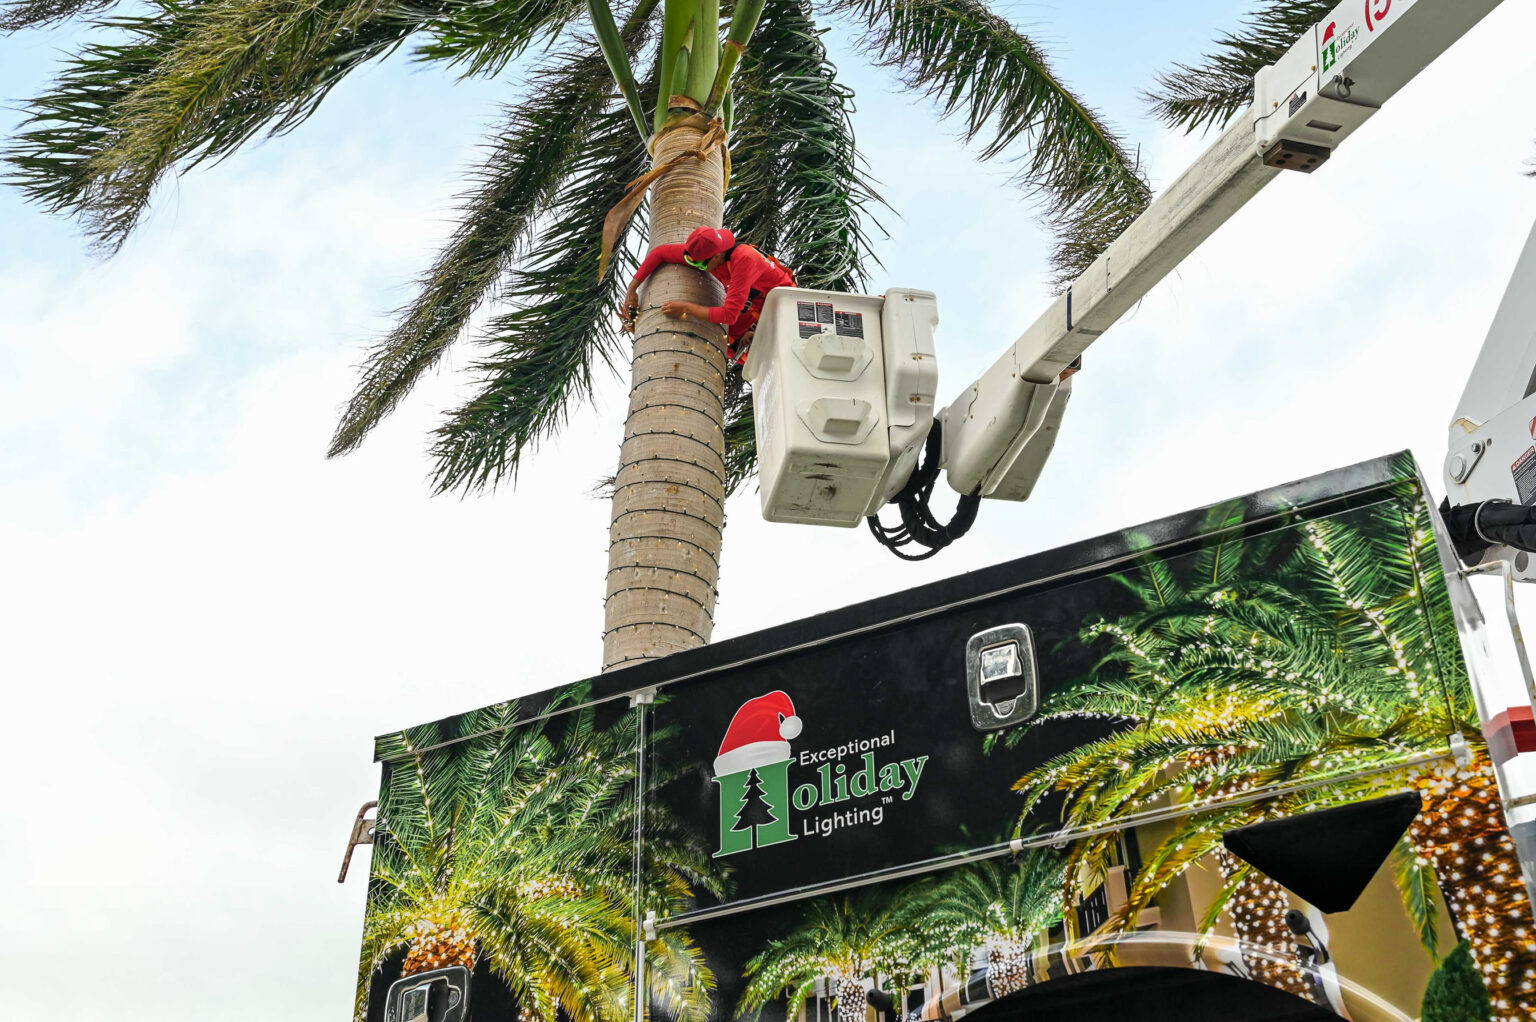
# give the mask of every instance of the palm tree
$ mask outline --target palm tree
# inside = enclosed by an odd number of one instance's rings
[[[859,290],[872,257],[867,217],[878,203],[853,144],[850,91],[838,84],[820,37],[828,17],[849,23],[870,59],[959,119],[982,159],[1018,154],[1018,183],[1042,198],[1058,242],[1052,264],[1060,280],[1072,278],[1146,205],[1149,190],[1132,157],[1100,119],[1054,75],[1040,48],[979,0],[747,0],[731,5],[723,43],[719,0],[637,0],[618,22],[607,0],[424,0],[150,0],[147,11],[105,16],[114,0],[10,0],[0,7],[0,31],[88,15],[104,35],[76,52],[50,90],[27,104],[28,119],[7,152],[14,180],[51,211],[77,214],[103,250],[114,251],[137,224],[164,176],[228,156],[252,138],[295,130],[347,74],[400,48],[466,76],[498,76],[537,43],[545,51],[526,66],[524,95],[495,130],[455,231],[388,335],[373,348],[330,446],[333,456],[352,451],[491,302],[500,307],[481,331],[480,391],[434,432],[435,487],[476,491],[515,475],[522,460],[592,393],[597,367],[631,364],[631,402],[613,488],[604,662],[610,668],[704,643],[711,633],[726,498],[755,465],[751,421],[737,366],[727,366],[718,327],[663,317],[658,307],[672,298],[713,305],[717,286],[707,276],[670,266],[651,279],[627,358],[614,326],[634,248],[680,241],[698,225],[729,223],[797,269],[801,286]],[[630,230],[628,214],[649,194],[649,225]],[[598,272],[610,247],[614,265]]]
[[[1092,674],[1051,697],[1034,727],[1068,716],[1100,716],[1120,723],[1115,732],[1046,763],[1018,782],[1029,803],[1052,791],[1065,794],[1068,825],[1089,827],[1173,800],[1218,807],[1190,814],[1147,858],[1126,903],[1107,928],[1124,929],[1179,873],[1220,848],[1221,831],[1267,818],[1355,800],[1383,783],[1416,785],[1426,796],[1426,813],[1398,849],[1396,874],[1404,901],[1428,950],[1435,949],[1433,893],[1437,880],[1454,907],[1490,898],[1503,919],[1529,910],[1518,882],[1518,865],[1491,792],[1492,768],[1482,753],[1470,768],[1438,763],[1406,775],[1334,784],[1257,803],[1219,805],[1228,796],[1268,785],[1383,767],[1417,753],[1441,750],[1452,731],[1476,738],[1476,718],[1422,501],[1409,493],[1341,517],[1302,521],[1296,530],[1300,540],[1277,570],[1269,565],[1278,533],[1255,543],[1241,538],[1241,508],[1217,508],[1206,525],[1217,537],[1198,553],[1184,579],[1164,560],[1143,558],[1140,575],[1121,577],[1145,608],[1115,621],[1093,621],[1083,630],[1084,641],[1108,640],[1109,651]],[[1226,884],[1201,921],[1207,932],[1226,910],[1247,942],[1285,950],[1284,892],[1230,856],[1217,856]],[[1467,930],[1496,997],[1526,1007],[1519,983],[1531,965],[1507,922],[1461,911],[1457,920]],[[1109,839],[1091,837],[1075,843],[1068,874],[1103,872]],[[1281,969],[1259,970],[1263,979],[1300,991],[1299,977]]]
[[[903,983],[950,945],[934,936],[937,931],[930,923],[921,884],[893,892],[870,888],[858,894],[814,900],[808,904],[799,923],[788,935],[772,941],[748,962],[743,973],[748,982],[736,1014],[758,1018],[767,1003],[787,994],[786,1018],[794,1020],[823,977],[834,979],[834,994],[839,1022],[863,1022],[866,1010],[864,980],[882,975]]]
[[[1027,851],[1019,863],[997,858],[985,860],[948,872],[939,878],[925,903],[925,931],[942,935],[938,939],[951,947],[956,961],[964,966],[978,947],[986,950],[988,995],[995,1000],[1022,989],[1030,983],[1029,958],[1039,936],[1061,920],[1065,907],[1065,856],[1045,847]]]
[[[513,992],[525,1020],[595,1022],[626,1018],[635,934],[633,847],[634,714],[599,728],[592,706],[523,723],[514,704],[503,704],[444,723],[409,729],[380,739],[379,753],[387,769],[379,806],[356,1007],[358,1020],[365,1016],[370,981],[386,960],[404,948],[403,974],[482,962]],[[679,1022],[705,1022],[714,976],[686,935],[670,929],[647,945],[650,997]],[[677,910],[699,884],[721,891],[706,858],[680,840],[663,808],[654,804],[648,811],[646,899],[658,911]],[[544,712],[558,711],[579,694],[559,699]]]

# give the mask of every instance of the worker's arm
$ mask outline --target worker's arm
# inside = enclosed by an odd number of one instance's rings
[[[723,305],[712,307],[686,301],[674,301],[663,304],[661,311],[667,315],[682,317],[694,317],[728,327],[735,323],[747,306],[752,287],[769,267],[768,262],[751,249],[742,247],[730,259],[730,280]]]
[[[684,246],[679,243],[656,246],[639,265],[629,286],[625,305],[632,307],[638,305],[638,288],[658,268],[664,264],[684,264]]]

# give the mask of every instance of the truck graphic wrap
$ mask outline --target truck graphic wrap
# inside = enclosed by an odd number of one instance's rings
[[[384,770],[357,1004],[358,1019],[404,1019],[396,1005],[425,1006],[425,1017],[590,1022],[955,1022],[1022,1018],[1143,1019],[1449,1020],[1479,995],[1493,1020],[1536,1017],[1536,932],[1469,679],[1434,526],[1409,457],[1397,455],[379,739]],[[1026,676],[1039,707],[1023,722],[981,731],[969,701],[1018,699],[1012,675]],[[1027,657],[999,645],[967,660],[974,636],[1028,635]],[[645,947],[645,1012],[635,1013],[635,939]],[[458,998],[434,1008],[430,988]]]

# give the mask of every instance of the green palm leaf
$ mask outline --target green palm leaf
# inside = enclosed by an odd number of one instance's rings
[[[1218,127],[1253,101],[1253,79],[1261,68],[1278,60],[1305,30],[1329,13],[1336,4],[1331,0],[1271,0],[1244,19],[1240,29],[1217,38],[1218,51],[1206,55],[1203,65],[1178,65],[1158,76],[1156,87],[1146,95],[1160,120],[1172,127],[1193,131]]]
[[[865,225],[874,207],[883,205],[856,152],[852,127],[853,93],[838,82],[806,0],[768,0],[731,90],[735,100],[731,147],[746,156],[735,165],[726,199],[725,220],[738,236],[793,267],[800,287],[855,292],[864,290],[867,264],[878,261]],[[750,396],[736,366],[727,381],[726,442],[726,493],[732,493],[756,471],[756,448]]]
[[[730,370],[726,379],[724,440],[725,444],[725,494],[732,495],[756,473],[757,457],[754,414],[751,393],[738,365]]]
[[[1437,900],[1439,885],[1433,865],[1421,857],[1409,838],[1404,836],[1394,848],[1392,859],[1396,884],[1403,900],[1405,910],[1419,935],[1421,943],[1432,959],[1438,960]]]
[[[1244,543],[1241,527],[1246,515],[1246,507],[1242,501],[1234,500],[1215,505],[1208,510],[1201,532],[1210,537],[1196,556],[1192,576],[1198,586],[1225,586],[1236,578],[1243,561],[1243,553],[1250,545]]]
[[[594,43],[572,50],[562,50],[543,59],[527,79],[525,100],[510,106],[477,176],[480,186],[461,203],[461,224],[421,282],[418,295],[400,314],[396,327],[369,353],[359,385],[341,419],[328,452],[333,457],[355,449],[371,429],[398,404],[465,329],[470,318],[508,272],[514,260],[525,253],[538,216],[547,212],[564,179],[572,170],[616,90],[606,76],[606,63]],[[630,32],[631,50],[640,43],[650,22],[642,15]]]
[[[876,261],[864,221],[881,202],[855,148],[852,125],[853,93],[838,82],[806,0],[768,0],[733,86],[736,113],[730,145],[745,156],[733,170],[724,216],[738,236],[793,267],[800,287],[855,292],[864,289],[866,264]]]
[[[1192,813],[1147,856],[1128,902],[1108,928],[1132,926],[1138,912],[1190,865],[1216,848],[1222,828],[1383,794],[1377,779],[1356,773],[1388,769],[1425,752],[1442,750],[1451,730],[1467,730],[1466,709],[1450,699],[1457,668],[1446,679],[1441,668],[1448,602],[1429,593],[1440,577],[1416,493],[1407,493],[1339,515],[1298,521],[1267,536],[1244,538],[1236,509],[1215,508],[1206,520],[1216,533],[1182,568],[1144,556],[1125,584],[1143,602],[1143,609],[1084,627],[1082,640],[1108,646],[1092,672],[1048,697],[1033,727],[1087,713],[1121,722],[1117,731],[1047,761],[1016,783],[1028,806],[1050,797],[1063,799],[1060,820],[1067,828],[1098,828],[1157,805],[1186,804]],[[1407,910],[1427,947],[1433,944],[1433,870],[1412,856],[1398,859],[1397,880]],[[1108,859],[1113,831],[1076,841],[1067,875],[1094,877]],[[1323,783],[1260,803],[1196,810],[1213,800],[1303,780]],[[1241,880],[1228,876],[1229,885],[1207,912],[1203,927],[1212,925]],[[1278,534],[1292,537],[1289,552],[1276,546]]]
[[[474,364],[485,382],[479,394],[451,414],[436,432],[434,485],[438,491],[482,488],[515,473],[524,452],[559,428],[572,403],[590,396],[596,360],[610,364],[619,347],[615,324],[633,256],[621,244],[616,250],[617,269],[600,280],[595,273],[605,212],[622,196],[625,183],[644,172],[648,157],[623,104],[613,104],[595,120],[589,138],[549,207],[549,224],[530,253],[504,285],[500,297],[515,307],[491,321],[483,341],[493,352]]]
[[[110,19],[102,27],[128,32],[129,43],[86,47],[48,93],[28,105],[28,125],[8,155],[26,192],[54,209],[81,212],[89,233],[107,251],[116,250],[139,220],[160,177],[178,163],[187,167],[231,152],[265,126],[274,134],[292,127],[308,116],[333,85],[357,66],[398,46],[413,25],[378,17],[372,4],[343,0],[315,4],[288,0],[200,3],[184,0],[154,0],[150,15]]]
[[[992,160],[1020,142],[1029,148],[1020,158],[1015,180],[1047,199],[1049,224],[1058,237],[1051,261],[1058,289],[1067,286],[1149,204],[1151,192],[1134,158],[1105,123],[1056,77],[1038,46],[978,0],[832,0],[821,9],[850,17],[865,31],[865,44],[881,65],[897,69],[905,86],[936,99],[944,113],[964,118],[963,138],[980,142],[980,157]]]
[[[0,33],[8,33],[31,27],[44,27],[75,17],[97,12],[114,4],[117,0],[13,0],[0,6]]]
[[[105,19],[99,27],[127,32],[128,43],[85,46],[50,91],[27,105],[28,120],[7,155],[25,192],[52,210],[81,213],[88,231],[107,252],[119,247],[145,212],[156,185],[166,173],[228,155],[260,131],[279,135],[305,120],[338,82],[362,64],[391,52],[419,29],[449,24],[454,15],[482,10],[470,0],[446,0],[423,7],[401,2],[382,5],[374,0],[152,0],[151,15]],[[578,8],[568,0],[531,0],[511,8],[517,16],[502,19],[501,49],[518,53],[543,32],[562,26]]]
[[[383,737],[377,748],[386,765],[365,928],[360,989],[390,955],[445,927],[455,930],[505,983],[522,1005],[546,1017],[590,1022],[622,1016],[627,999],[635,927],[632,861],[634,759],[638,732],[634,713],[600,727],[594,707],[572,708],[587,695],[578,687],[555,699],[529,722],[512,703]],[[714,977],[685,933],[671,932],[649,948],[654,997],[678,1020],[705,1022]],[[673,857],[680,844],[680,825],[657,803],[647,813],[646,905],[664,913],[675,912],[693,897],[689,879],[709,869],[694,851]]]

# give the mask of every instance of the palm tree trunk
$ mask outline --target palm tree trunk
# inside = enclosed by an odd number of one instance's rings
[[[1518,856],[1504,822],[1494,770],[1486,755],[1481,754],[1465,768],[1443,760],[1427,768],[1415,781],[1426,806],[1410,827],[1410,837],[1420,853],[1432,863],[1459,929],[1472,946],[1473,955],[1493,1001],[1496,1021],[1536,1018],[1536,950],[1530,925],[1531,911],[1523,883]]]
[[[865,1022],[867,1015],[867,1003],[866,993],[860,978],[848,976],[838,976],[835,981],[834,992],[838,1022]]]
[[[1284,917],[1289,905],[1288,895],[1280,884],[1254,870],[1236,891],[1227,908],[1250,974],[1254,980],[1311,1000],[1309,987],[1295,960],[1295,938],[1285,924]],[[1224,880],[1229,880],[1243,863],[1224,849],[1217,852],[1217,863]]]
[[[658,310],[665,301],[680,300],[715,306],[721,291],[713,277],[683,266],[664,266],[650,277],[641,295],[641,311],[635,330],[632,388],[611,513],[609,563],[605,609],[604,670],[618,668],[707,643],[711,636],[724,520],[725,477],[723,415],[726,365],[723,328],[712,324],[666,318]],[[720,226],[723,209],[723,154],[718,148],[704,160],[686,160],[659,178],[651,192],[650,244],[680,243],[698,226]],[[654,144],[653,160],[658,164],[698,144],[704,126],[683,125],[663,133]]]
[[[1031,948],[1030,943],[1003,937],[997,937],[987,942],[987,983],[990,996],[994,999],[1000,999],[1027,987],[1030,981],[1028,966]]]
[[[473,970],[478,956],[475,942],[463,920],[456,914],[450,914],[445,920],[423,920],[417,924],[417,936],[412,942],[402,966],[402,976],[408,976],[427,971],[459,965]]]
[[[1254,870],[1236,890],[1226,906],[1246,965],[1253,979],[1303,998],[1311,999],[1310,988],[1295,959],[1295,938],[1285,923],[1285,914],[1289,907],[1289,896],[1279,883]],[[1215,859],[1224,884],[1232,879],[1244,863],[1224,848],[1217,850]],[[1241,790],[1241,778],[1219,786],[1199,798],[1218,800],[1234,796]],[[1213,751],[1206,763],[1224,764],[1232,755],[1226,751]],[[1190,765],[1206,765],[1195,758]]]

